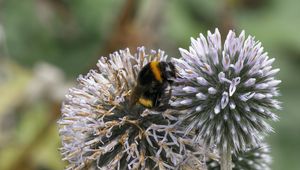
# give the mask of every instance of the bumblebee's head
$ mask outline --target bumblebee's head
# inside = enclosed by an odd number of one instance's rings
[[[163,71],[162,71],[164,75],[164,76],[168,81],[172,81],[172,79],[176,78],[176,70],[174,64],[170,62],[161,62],[161,67]]]

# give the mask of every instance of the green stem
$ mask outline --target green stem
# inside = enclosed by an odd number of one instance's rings
[[[221,153],[221,170],[232,170],[232,157],[231,150],[230,146],[227,146],[227,148],[223,149]]]

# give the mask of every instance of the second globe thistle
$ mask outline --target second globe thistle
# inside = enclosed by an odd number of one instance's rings
[[[186,133],[196,129],[195,140],[203,142],[208,146],[216,144],[218,148],[223,150],[229,147],[234,151],[245,150],[247,146],[258,146],[263,135],[273,130],[266,121],[268,119],[277,120],[277,116],[271,111],[274,109],[280,109],[280,103],[274,98],[279,95],[278,86],[281,81],[274,78],[280,69],[273,69],[272,64],[275,59],[269,57],[263,48],[260,42],[254,40],[252,36],[245,37],[244,31],[238,36],[232,31],[229,32],[223,46],[219,31],[216,29],[215,33],[208,32],[207,38],[200,34],[200,37],[192,40],[189,50],[180,49],[182,57],[179,59],[174,59],[180,78],[177,79],[176,85],[173,89],[174,98],[171,104],[175,109],[182,110],[184,120],[189,123],[186,129]]]

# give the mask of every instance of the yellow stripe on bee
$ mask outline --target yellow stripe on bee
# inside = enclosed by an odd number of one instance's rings
[[[139,103],[144,106],[150,108],[153,106],[152,100],[144,98],[139,98]]]
[[[153,61],[150,63],[150,67],[153,73],[156,80],[162,83],[161,71],[159,67],[159,62],[157,61]]]

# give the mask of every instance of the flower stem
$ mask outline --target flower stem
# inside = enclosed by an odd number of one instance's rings
[[[232,159],[231,148],[232,147],[228,146],[226,148],[222,150],[221,155],[221,170],[232,170]]]

